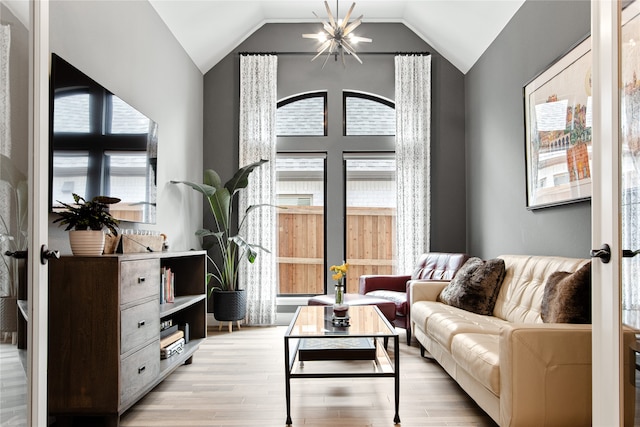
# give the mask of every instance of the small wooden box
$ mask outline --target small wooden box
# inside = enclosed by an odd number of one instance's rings
[[[116,237],[112,234],[108,233],[106,234],[105,235],[105,244],[103,253],[106,254],[112,254],[116,253],[117,250],[120,242],[121,236],[119,233]]]
[[[140,253],[149,252],[148,248],[155,252],[162,252],[163,237],[159,235],[156,236],[152,235],[122,234],[121,239],[121,243],[122,253],[126,254],[129,253]]]

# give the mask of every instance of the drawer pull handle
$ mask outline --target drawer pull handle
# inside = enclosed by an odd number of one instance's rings
[[[138,374],[140,374],[145,371],[146,367],[147,366],[142,366],[138,368]]]
[[[142,320],[138,322],[138,328],[142,328],[140,327],[145,326],[146,321],[144,320]]]
[[[144,283],[146,280],[147,279],[143,276],[139,277],[138,278],[138,283]]]

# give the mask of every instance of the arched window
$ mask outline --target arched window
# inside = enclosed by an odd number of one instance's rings
[[[391,101],[375,95],[359,92],[343,91],[344,115],[344,135],[349,136],[395,136],[395,104]]]
[[[278,136],[327,136],[327,114],[326,110],[327,106],[327,92],[313,92],[293,96],[285,99],[278,102],[277,107],[276,130]]]

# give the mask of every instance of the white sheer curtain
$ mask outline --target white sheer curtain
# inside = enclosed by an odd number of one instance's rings
[[[277,104],[277,57],[273,55],[251,55],[240,57],[240,96],[239,163],[241,167],[262,159],[270,160],[252,172],[249,179],[249,185],[239,198],[239,212],[244,212],[248,206],[262,204],[275,205],[276,112]],[[242,262],[239,273],[239,285],[247,292],[247,323],[257,325],[275,324],[277,288],[276,261],[276,208],[266,207],[254,210],[249,216],[244,230],[248,242],[259,244],[268,249],[270,253],[260,251],[254,264]]]
[[[638,221],[640,215],[640,90],[626,90],[621,92],[621,117],[622,153],[621,164],[622,172],[621,176],[622,192],[621,197],[622,235],[622,249],[640,250],[640,225]],[[640,274],[640,255],[633,258],[623,258],[622,263],[622,310],[624,323],[636,328],[640,328],[640,287],[636,281]],[[624,56],[624,61],[629,61],[637,57],[633,55]],[[633,82],[624,82],[626,87],[635,87],[628,84]],[[638,66],[629,68],[636,70]]]
[[[10,25],[0,25],[0,154],[10,159],[11,153],[10,99],[9,65],[9,59],[11,36]],[[13,235],[16,230],[12,229],[12,216],[11,218],[12,204],[16,202],[11,195],[12,190],[8,181],[0,180],[0,213],[0,234]],[[0,262],[0,291],[10,289],[9,283],[12,279],[9,269],[9,265],[5,262]],[[10,248],[7,241],[0,237],[0,249],[3,253]],[[8,172],[1,171],[4,166],[4,162],[0,162],[0,176]]]
[[[9,58],[11,38],[11,30],[9,25],[0,25],[0,131],[1,153],[10,157],[11,142],[10,125],[10,107],[9,64]]]
[[[396,245],[397,273],[407,274],[412,272],[420,255],[429,250],[430,232],[430,127],[431,105],[431,55],[400,55],[395,57],[396,136],[397,228]]]

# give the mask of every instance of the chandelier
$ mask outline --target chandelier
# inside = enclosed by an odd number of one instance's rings
[[[334,54],[336,62],[339,54],[344,67],[345,65],[344,52],[346,52],[354,57],[358,62],[362,64],[361,60],[356,53],[352,45],[361,42],[372,42],[372,39],[354,35],[353,32],[362,22],[363,15],[351,22],[349,20],[355,6],[355,1],[351,6],[343,20],[337,19],[338,15],[338,0],[336,0],[336,18],[334,18],[327,1],[323,1],[328,15],[328,21],[319,18],[317,14],[313,12],[314,16],[320,20],[323,25],[323,31],[316,34],[302,34],[303,38],[317,39],[320,45],[317,49],[317,54],[311,59],[313,61],[327,51],[327,57],[324,62],[322,68],[325,66],[330,56]]]

